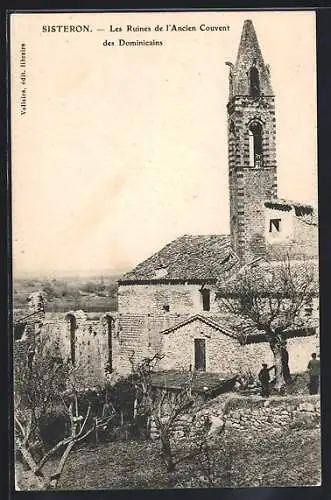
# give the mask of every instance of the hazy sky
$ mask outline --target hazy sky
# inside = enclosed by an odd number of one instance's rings
[[[276,97],[278,180],[279,196],[316,204],[316,82],[315,59],[315,14],[311,12],[245,13],[32,14],[12,16],[12,102],[13,256],[14,272],[53,272],[126,268],[136,264],[173,239],[183,234],[229,233],[229,222],[226,108],[228,94],[228,61],[235,62],[244,18],[252,18],[265,61],[270,64],[272,83]],[[230,31],[159,33],[113,33],[96,31],[111,25],[154,25],[158,24],[229,25]],[[27,114],[20,116],[19,52],[21,43],[26,43],[27,65]],[[47,24],[91,24],[93,33],[41,33],[41,26]],[[129,40],[163,40],[163,47],[117,47],[118,38]],[[103,47],[104,39],[115,41],[115,47]]]

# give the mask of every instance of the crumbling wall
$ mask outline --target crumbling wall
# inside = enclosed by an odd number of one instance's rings
[[[157,367],[161,370],[194,368],[194,338],[204,338],[206,342],[206,371],[223,374],[250,373],[257,375],[263,361],[269,365],[273,364],[272,352],[267,342],[244,345],[207,325],[197,322],[188,324],[168,334],[159,334],[164,330],[187,319],[188,315],[172,314],[153,315],[109,314],[92,318],[83,313],[72,312],[76,317],[75,340],[75,366],[79,384],[88,387],[102,385],[109,378],[109,359],[111,355],[111,367],[113,371],[121,375],[128,375],[131,371],[130,357],[133,356],[135,363],[158,352],[166,354]],[[67,361],[71,360],[70,327],[68,315],[62,314],[47,315],[42,325],[38,324],[38,331],[41,336],[47,337],[58,350],[63,359]],[[305,371],[312,352],[319,352],[319,339],[317,335],[288,339],[289,363],[291,372]],[[14,345],[14,357],[23,354],[25,342],[17,341]],[[111,328],[111,347],[109,343],[109,328]]]
[[[292,428],[320,428],[320,395],[284,396],[275,396],[264,399],[259,396],[228,396],[222,394],[192,411],[182,415],[178,418],[172,428],[172,439],[177,440],[194,435],[196,425],[203,420],[209,423],[209,435],[224,430],[225,432],[246,433],[258,435],[263,432],[274,433],[279,433]],[[158,439],[159,435],[154,421],[152,421],[150,435],[151,439]]]
[[[73,364],[76,381],[78,387],[91,387],[101,385],[105,383],[109,375],[109,364],[111,356],[111,367],[113,371],[116,365],[116,361],[119,357],[118,326],[117,316],[113,314],[104,314],[93,318],[81,311],[72,311],[65,314],[47,314],[43,323],[39,325],[40,331],[40,336],[48,340],[58,351],[65,362],[72,362],[71,327],[70,322],[73,318],[75,322],[74,337],[74,362]],[[26,342],[18,341],[14,343],[14,358],[24,352],[24,346]],[[111,333],[111,346],[109,337]]]
[[[305,426],[311,428],[317,428],[320,424],[320,400],[319,396],[298,396],[272,397],[266,400],[259,397],[242,398],[238,397],[230,400],[225,408],[223,419],[225,422],[225,429],[254,433],[258,433],[263,429],[271,432],[275,431],[280,432],[286,429]]]

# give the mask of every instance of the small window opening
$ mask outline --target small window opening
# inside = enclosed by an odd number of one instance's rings
[[[252,66],[249,72],[250,93],[250,97],[256,98],[260,96],[260,84],[259,73],[256,67]]]
[[[281,219],[271,219],[269,223],[269,232],[280,232],[280,227]]]
[[[254,166],[254,167],[258,168],[262,166],[262,127],[260,123],[255,122],[250,125],[249,130],[249,146],[250,166]]]
[[[165,304],[164,306],[163,304],[163,309],[165,312],[169,312],[170,308],[171,307],[167,304]]]
[[[201,290],[202,298],[203,310],[206,311],[210,311],[210,290],[208,289],[203,289]]]

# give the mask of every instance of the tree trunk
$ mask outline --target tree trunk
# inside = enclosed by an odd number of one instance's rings
[[[162,456],[167,468],[167,472],[173,472],[175,469],[175,464],[174,464],[171,450],[171,446],[169,437],[167,432],[160,430],[160,436],[162,448]]]
[[[283,347],[282,356],[283,370],[283,374],[285,382],[287,385],[291,383],[292,381],[289,365],[289,357],[288,352],[286,347],[287,346]]]
[[[282,345],[278,342],[277,341],[274,345],[270,345],[274,356],[275,376],[275,384],[274,389],[277,391],[281,391],[285,384],[284,376],[283,372],[282,351]]]

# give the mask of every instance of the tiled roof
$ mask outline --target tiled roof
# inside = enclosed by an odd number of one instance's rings
[[[306,224],[312,226],[318,226],[318,214],[315,212],[311,212],[313,213],[302,216],[297,216],[297,219],[299,219],[301,223]]]
[[[207,316],[203,316],[198,314],[187,318],[173,325],[160,333],[164,334],[168,334],[173,331],[194,321],[199,320],[204,323],[213,328],[220,331],[226,335],[232,337],[236,338],[236,335],[230,330],[225,327],[219,323],[219,317]]]
[[[269,199],[264,201],[265,206],[269,208],[281,208],[289,210],[293,208],[301,208],[306,209],[312,212],[315,208],[313,206],[309,204],[280,198],[275,198],[273,199]]]
[[[132,281],[160,281],[165,282],[173,280],[186,281],[195,280],[199,281],[210,280],[215,280],[233,267],[239,261],[230,247],[230,237],[227,235],[185,235],[172,241],[159,251],[138,265],[136,268],[122,276],[119,282]]]
[[[219,374],[195,371],[194,373],[191,387],[193,392],[200,392],[204,393],[208,390],[212,390],[220,387],[226,383],[229,379],[233,378],[233,374]],[[180,389],[188,385],[189,379],[187,372],[180,372],[172,370],[155,372],[151,376],[151,383],[153,387],[157,387],[170,389]]]

